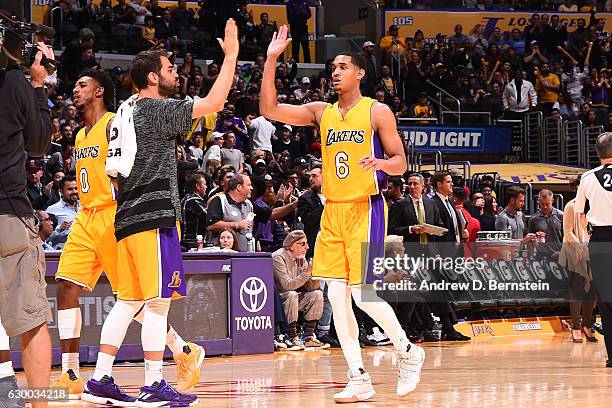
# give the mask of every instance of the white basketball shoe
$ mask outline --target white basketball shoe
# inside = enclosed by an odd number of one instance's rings
[[[399,370],[396,394],[401,397],[406,395],[414,390],[419,382],[421,369],[425,359],[425,353],[423,349],[415,344],[411,344],[409,351],[403,352],[397,352],[397,357]]]
[[[368,400],[376,394],[373,388],[370,375],[362,369],[350,369],[348,373],[349,381],[344,390],[339,393],[335,394],[333,398],[336,403],[351,403]]]

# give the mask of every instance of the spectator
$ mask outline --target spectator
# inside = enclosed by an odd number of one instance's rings
[[[82,50],[87,48],[94,47],[94,34],[92,30],[88,28],[84,28],[80,30],[78,40],[74,40],[68,43],[65,50],[64,50],[60,59],[59,70],[58,76],[63,79],[69,82],[76,80],[78,75],[81,71],[79,71],[80,66],[75,63],[81,58]],[[125,0],[122,0],[125,4]]]
[[[279,188],[279,197],[277,197],[271,175],[266,175],[263,177],[253,177],[253,191],[256,198],[254,203],[260,207],[272,209],[277,201],[278,198],[282,199],[286,192],[284,184],[282,187],[283,189],[282,193]],[[253,237],[257,239],[263,252],[273,252],[273,240],[274,242],[273,231],[275,221],[269,219],[264,222],[255,221],[253,227]]]
[[[26,178],[27,176],[26,190],[27,196],[34,210],[45,210],[47,198],[44,194],[44,188],[41,182],[43,174],[42,165],[40,161],[36,160],[29,160],[26,164]]]
[[[559,12],[578,12],[578,7],[576,4],[575,5],[573,0],[564,0],[563,4],[560,5],[558,9]]]
[[[143,23],[145,25],[141,29],[141,35],[143,42],[143,47],[146,48],[157,47],[158,45],[163,43],[163,41],[157,39],[155,35],[156,29],[154,25],[154,18],[151,16],[146,16]]]
[[[376,68],[376,59],[374,54],[374,50],[375,44],[370,41],[365,41],[362,46],[362,54],[366,59],[367,65],[366,70],[366,74],[364,79],[361,83],[361,91],[362,95],[372,97],[374,94],[378,76]]]
[[[323,312],[323,294],[319,287],[319,280],[312,281],[312,262],[307,262],[305,256],[308,246],[307,240],[303,231],[297,230],[288,234],[283,243],[283,247],[272,254],[275,285],[280,293],[289,328],[289,336],[294,346],[326,348],[330,346],[322,343],[313,335],[316,324]],[[298,315],[300,311],[304,313],[305,324],[303,336],[304,342],[297,336],[297,325]]]
[[[522,114],[537,106],[537,95],[532,83],[524,79],[523,78],[522,70],[515,70],[514,79],[504,88],[503,99],[505,114],[509,119],[516,118],[522,118]]]
[[[53,173],[53,179],[45,187],[44,192],[44,196],[48,198],[46,204],[48,206],[52,205],[58,202],[61,198],[60,191],[60,184],[61,180],[65,177],[65,172],[58,170]]]
[[[235,116],[235,105],[227,101],[222,112],[217,119],[215,127],[215,131],[223,133],[231,132],[235,138],[235,148],[248,154],[249,148],[248,131],[244,121],[240,118]]]
[[[115,24],[133,24],[136,18],[135,13],[135,9],[126,4],[126,0],[118,0],[118,4],[113,7],[114,19]]]
[[[187,176],[185,183],[187,193],[181,201],[181,205],[183,222],[183,233],[182,240],[188,247],[192,247],[196,242],[196,238],[199,234],[206,238],[207,233],[206,225],[207,213],[206,203],[205,199],[207,187],[205,176],[199,173],[192,173]]]
[[[310,102],[310,95],[312,91],[310,89],[310,81],[309,77],[305,76],[300,80],[300,86],[298,89],[294,90],[294,94],[299,104],[304,104]]]
[[[36,210],[35,213],[39,223],[38,228],[39,232],[38,234],[42,242],[43,248],[46,251],[52,251],[55,249],[46,241],[50,237],[54,230],[53,225],[53,220],[46,211],[42,210]]]
[[[469,41],[468,37],[462,33],[463,28],[461,24],[456,24],[454,28],[455,35],[451,36],[448,38],[449,42],[453,42],[456,44],[463,44],[466,42],[464,41]]]
[[[537,79],[535,89],[538,94],[538,100],[540,104],[540,108],[544,117],[550,116],[553,106],[558,102],[559,94],[561,90],[560,81],[557,75],[550,72],[550,68],[549,64],[545,63],[541,67],[541,71],[536,70],[536,77]]]
[[[258,45],[261,50],[265,52],[267,49],[272,39],[274,32],[278,32],[278,29],[276,21],[269,21],[269,14],[264,12],[260,14],[260,24],[256,26],[255,31]]]
[[[148,16],[153,17],[153,15],[147,8],[142,5],[143,0],[131,0],[129,6],[134,9],[134,23],[138,25],[145,25],[145,18]]]
[[[523,38],[520,29],[514,28],[511,32],[510,39],[506,41],[505,45],[509,48],[513,48],[517,53],[522,55],[526,49],[526,43],[524,38]]]
[[[229,189],[228,185],[229,181],[235,174],[234,170],[230,165],[220,166],[216,173],[213,173],[213,179],[216,183],[216,187],[208,192],[208,205],[210,205],[210,202],[215,195],[227,193]]]
[[[59,202],[47,208],[47,213],[54,216],[57,220],[57,226],[51,235],[48,240],[55,249],[61,249],[65,243],[71,230],[71,226],[79,209],[78,190],[76,178],[70,175],[63,178],[60,184],[60,189],[62,193],[62,197]]]
[[[190,30],[193,25],[193,19],[194,11],[187,9],[187,0],[178,0],[178,7],[172,11],[172,21],[175,25],[179,33],[185,30]]]
[[[229,228],[224,228],[219,235],[218,245],[220,249],[230,250],[238,252],[238,243],[235,232]]]
[[[165,10],[167,10],[166,8],[159,6],[159,0],[149,0],[147,8],[150,13],[154,18],[155,22],[160,21],[161,21],[163,15]]]
[[[244,169],[244,160],[243,153],[239,150],[235,148],[236,142],[236,138],[233,132],[229,131],[222,136],[224,141],[223,146],[220,151],[221,157],[221,165],[229,164],[238,173],[242,173]]]
[[[397,83],[391,76],[391,72],[388,66],[384,65],[381,68],[381,75],[378,81],[378,89],[382,89],[384,91],[384,95],[385,99],[390,98],[398,94],[398,90]]]
[[[250,115],[246,117],[245,122],[248,127],[252,132],[251,141],[252,139],[253,144],[252,148],[256,150],[261,150],[272,153],[273,149],[272,144],[272,138],[276,130],[275,126],[263,116],[259,116],[254,118]]]
[[[527,232],[527,228],[525,214],[520,210],[524,207],[526,191],[520,187],[516,186],[512,186],[508,188],[506,195],[506,206],[502,212],[496,217],[495,228],[498,231],[511,231],[511,239],[519,240],[526,242],[530,242],[535,238],[535,234]]]
[[[426,93],[422,92],[423,93],[419,94],[418,101],[410,110],[410,116],[416,118],[434,118],[434,113],[433,109],[429,103],[428,98]],[[431,123],[428,121],[417,121],[416,124],[426,124],[424,125]]]
[[[394,176],[388,178],[387,185],[387,189],[383,193],[384,196],[387,202],[387,205],[389,208],[404,197],[404,179],[399,176]]]
[[[58,171],[62,171],[65,174],[71,173],[74,174],[76,170],[76,158],[75,154],[76,150],[75,146],[74,139],[65,137],[61,144],[61,152],[55,153],[50,157],[46,165],[47,173],[52,174]]]
[[[287,18],[292,39],[292,56],[295,61],[299,61],[299,50],[301,45],[304,57],[303,62],[307,63],[311,62],[310,56],[309,37],[307,22],[311,17],[311,12],[306,0],[290,0],[286,3],[287,13]]]
[[[320,227],[321,218],[325,199],[321,192],[322,180],[322,170],[320,166],[314,166],[309,173],[309,189],[300,196],[298,200],[297,216],[300,217],[304,227],[304,231],[307,237],[309,248],[306,254],[307,258],[312,258],[314,251],[314,246]]]
[[[388,30],[388,35],[381,38],[379,42],[379,48],[382,57],[381,62],[390,67],[392,75],[395,81],[399,82],[400,64],[400,56],[406,52],[406,43],[405,39],[399,37],[399,28],[395,25],[391,25]]]
[[[299,147],[295,141],[292,137],[292,133],[293,129],[290,125],[284,124],[281,129],[281,138],[279,138],[273,146],[274,153],[282,153],[283,151],[287,151],[291,157],[300,157]]]

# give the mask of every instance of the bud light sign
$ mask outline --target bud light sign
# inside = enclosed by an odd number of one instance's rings
[[[499,127],[485,126],[481,127],[447,126],[405,126],[399,125],[398,130],[403,139],[409,144],[413,146],[416,152],[431,152],[440,151],[443,153],[463,153],[496,154],[502,155],[509,154],[511,149],[512,132],[512,128],[508,127]]]

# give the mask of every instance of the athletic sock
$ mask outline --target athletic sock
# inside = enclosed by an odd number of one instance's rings
[[[145,359],[145,386],[151,386],[156,382],[160,383],[163,378],[163,371],[162,373],[163,361],[161,360],[149,360]]]
[[[291,322],[293,323],[289,323],[289,337],[292,339],[296,337],[297,337],[297,322]]]
[[[316,320],[311,320],[313,321],[306,321],[304,328],[304,332],[303,335],[304,339],[309,339],[313,337],[315,327],[317,322]]]
[[[99,352],[95,370],[92,378],[99,381],[105,376],[112,377],[112,369],[114,362],[115,358],[116,357],[102,352]]]
[[[12,361],[8,361],[6,362],[0,363],[0,378],[10,377],[15,375],[12,364]]]
[[[174,329],[171,325],[169,328],[166,338],[166,343],[174,355],[178,355],[185,352],[185,348],[187,344]],[[188,351],[190,349],[187,347]]]
[[[73,371],[77,377],[80,376],[79,367],[79,353],[62,353],[62,372],[65,373],[69,370]]]

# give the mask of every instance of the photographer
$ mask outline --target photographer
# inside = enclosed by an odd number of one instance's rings
[[[10,65],[6,71],[0,71],[0,122],[4,123],[0,137],[0,223],[0,279],[3,283],[0,287],[0,316],[8,336],[21,336],[23,363],[29,387],[48,388],[50,379],[51,345],[47,322],[52,321],[51,310],[46,298],[45,268],[44,255],[32,207],[26,195],[26,151],[33,156],[43,156],[50,145],[51,131],[51,120],[43,83],[49,72],[41,63],[43,56],[50,60],[54,59],[53,51],[43,43],[38,43],[38,51],[34,62],[30,69],[30,84],[22,72]],[[47,407],[47,401],[32,402],[32,407]],[[18,406],[15,401],[2,401],[9,406]]]

